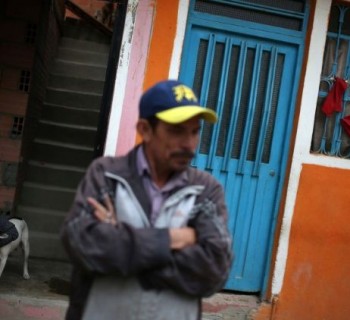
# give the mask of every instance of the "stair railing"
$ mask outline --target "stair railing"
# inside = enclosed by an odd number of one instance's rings
[[[94,154],[94,158],[103,155],[107,132],[110,111],[114,92],[115,81],[122,44],[122,39],[124,31],[125,21],[128,8],[128,0],[117,0],[119,1],[111,0],[118,3],[118,8],[114,23],[109,58],[107,66],[104,89],[102,98],[98,124],[95,143]]]

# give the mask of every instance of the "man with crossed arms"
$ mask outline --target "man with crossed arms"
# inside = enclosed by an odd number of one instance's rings
[[[227,230],[227,214],[222,186],[209,174],[189,166],[197,147],[202,120],[214,123],[217,119],[215,112],[199,105],[197,98],[191,88],[176,80],[167,80],[155,84],[142,95],[139,106],[139,118],[136,128],[143,141],[123,157],[102,157],[92,162],[78,188],[76,196],[62,229],[62,240],[73,264],[72,287],[66,319],[70,319],[173,320],[195,320],[201,318],[201,298],[209,296],[222,289],[228,276],[232,260],[231,240]]]

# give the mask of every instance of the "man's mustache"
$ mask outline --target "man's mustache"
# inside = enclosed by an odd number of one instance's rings
[[[195,152],[189,151],[175,151],[170,154],[170,156],[176,158],[176,157],[187,158],[193,158],[195,154],[193,153]]]

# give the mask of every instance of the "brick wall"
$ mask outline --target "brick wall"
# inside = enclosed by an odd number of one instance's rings
[[[56,0],[54,6],[48,1],[42,2],[41,15],[40,21],[38,25],[37,36],[35,45],[36,49],[32,70],[30,92],[26,112],[26,122],[24,128],[19,166],[18,171],[16,191],[14,202],[16,203],[21,191],[22,184],[25,179],[26,170],[31,151],[32,142],[36,134],[44,103],[46,89],[49,76],[49,70],[56,54],[59,40],[61,35],[62,24],[64,15],[64,0]]]
[[[13,209],[15,200],[24,176],[23,161],[27,158],[30,148],[30,142],[33,138],[37,120],[40,114],[44,97],[49,65],[55,53],[59,36],[59,27],[55,10],[49,10],[51,1],[31,0],[1,0],[0,5],[0,213],[10,213]],[[56,0],[59,5],[54,7],[62,8],[63,0]]]
[[[27,29],[29,24],[35,25],[39,17],[37,4],[30,0],[26,2],[15,0],[1,1],[0,16],[0,213],[9,213],[12,208],[16,184],[15,182],[20,154],[21,142],[21,134],[15,136],[11,134],[15,123],[15,119],[24,118],[28,99],[28,92],[20,89],[20,82],[22,70],[31,70],[33,64],[33,60],[35,49],[33,43],[28,43],[27,38]]]

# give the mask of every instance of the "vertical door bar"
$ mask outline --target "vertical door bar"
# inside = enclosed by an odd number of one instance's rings
[[[242,148],[237,171],[238,174],[243,174],[244,168],[244,163],[246,162],[248,149],[249,145],[252,127],[255,109],[256,107],[256,97],[258,82],[260,75],[260,67],[262,54],[261,45],[259,44],[256,48],[256,52],[253,70],[253,77],[251,85],[251,89],[249,98],[248,113],[246,119],[246,124],[244,130]]]
[[[261,128],[259,135],[258,146],[256,157],[253,169],[253,176],[258,176],[259,174],[262,157],[263,151],[264,142],[266,134],[268,127],[268,120],[270,115],[273,90],[273,85],[275,77],[276,72],[277,56],[277,48],[272,48],[270,63],[269,67],[269,71],[266,90],[263,110],[263,114]]]
[[[205,107],[207,103],[207,99],[209,91],[210,76],[211,74],[213,63],[213,59],[215,51],[215,37],[214,33],[209,35],[208,45],[207,56],[206,56],[204,69],[203,78],[201,84],[200,97],[198,97],[200,101],[200,103]],[[192,161],[193,166],[197,166],[197,156],[195,156]],[[198,155],[200,149],[201,143],[199,143],[197,147],[197,150],[195,154]],[[202,139],[203,128],[200,133],[200,137],[199,141],[201,141]]]
[[[222,120],[222,115],[223,107],[225,100],[225,95],[229,68],[228,66],[230,61],[232,42],[230,38],[226,38],[225,44],[225,48],[223,62],[223,67],[219,85],[219,91],[217,100],[217,104],[216,111],[218,115],[219,122],[213,129],[213,133],[211,137],[210,146],[209,156],[207,159],[207,168],[213,168],[213,160],[216,154],[217,147],[219,139],[219,134],[221,125],[220,124]]]
[[[247,46],[246,42],[241,42],[241,48],[239,60],[239,64],[236,77],[237,77],[237,81],[235,90],[230,122],[230,126],[229,126],[227,142],[225,148],[223,166],[222,171],[228,171],[229,164],[231,157],[234,137],[237,120],[238,116],[239,108],[241,97],[242,88],[244,76],[245,66],[247,51]]]

